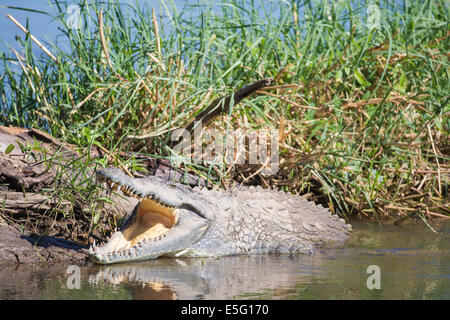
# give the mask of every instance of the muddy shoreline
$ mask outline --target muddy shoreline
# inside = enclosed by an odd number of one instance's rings
[[[16,227],[4,224],[0,226],[0,262],[13,262],[23,264],[44,264],[60,263],[83,264],[87,262],[87,247],[74,242],[60,238],[49,236],[40,236],[35,233],[27,231],[23,233],[19,231]]]

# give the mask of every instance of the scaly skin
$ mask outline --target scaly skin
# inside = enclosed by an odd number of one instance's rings
[[[119,231],[113,234],[110,240],[103,246],[93,246],[90,250],[91,259],[98,263],[111,263],[153,259],[159,256],[205,257],[244,254],[273,253],[304,253],[313,251],[315,247],[327,244],[341,243],[348,238],[351,228],[345,221],[330,213],[327,209],[294,195],[285,192],[257,187],[247,187],[241,186],[228,191],[199,188],[190,188],[180,184],[151,176],[139,179],[130,178],[119,170],[111,168],[98,171],[97,176],[106,181],[115,188],[118,184],[124,193],[141,198],[154,198],[159,203],[174,208],[165,210],[166,220],[175,221],[172,226],[168,221],[166,229],[159,230],[134,244],[131,236],[139,233],[132,230],[145,230],[143,221],[154,221],[150,218],[156,207],[147,200],[141,201]]]

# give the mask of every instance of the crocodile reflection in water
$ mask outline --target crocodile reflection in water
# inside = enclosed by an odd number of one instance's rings
[[[311,277],[316,278],[322,276],[316,270],[321,261],[321,255],[317,253],[312,255],[279,255],[231,256],[218,259],[213,258],[201,259],[189,258],[177,259],[165,258],[137,263],[116,264],[104,266],[94,265],[89,270],[89,286],[97,287],[105,284],[114,286],[128,283],[134,287],[134,299],[222,299],[255,297],[268,291],[275,290],[282,294],[283,289],[292,288],[292,284],[303,280],[307,282],[311,281]],[[275,269],[282,272],[274,272]],[[295,265],[295,270],[291,268]]]

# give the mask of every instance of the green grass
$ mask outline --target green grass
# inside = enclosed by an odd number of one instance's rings
[[[89,167],[95,164],[127,167],[132,171],[140,166],[133,159],[119,156],[120,152],[134,152],[170,159],[171,151],[167,146],[172,129],[182,127],[210,101],[264,77],[275,77],[274,88],[269,88],[233,107],[231,115],[218,117],[210,126],[221,130],[275,128],[280,132],[280,170],[276,176],[253,175],[257,169],[241,170],[221,163],[215,168],[187,163],[183,164],[203,175],[211,174],[218,182],[233,178],[243,181],[250,176],[249,182],[278,187],[308,195],[310,199],[324,203],[343,216],[378,218],[385,217],[405,217],[415,214],[423,218],[449,216],[449,153],[450,75],[449,71],[450,15],[448,1],[405,1],[396,6],[389,1],[377,1],[381,8],[381,28],[369,30],[367,26],[366,2],[342,1],[301,1],[277,2],[233,0],[219,4],[200,0],[196,5],[176,6],[171,1],[160,1],[153,21],[151,8],[119,4],[115,2],[82,1],[82,24],[80,30],[69,30],[66,24],[66,2],[54,2],[54,18],[60,21],[71,50],[67,53],[55,45],[48,47],[57,60],[44,53],[38,57],[31,52],[32,40],[24,35],[20,38],[21,52],[4,52],[2,57],[4,73],[0,78],[1,124],[40,128],[60,139],[80,147],[99,146],[113,155],[82,162],[80,166]],[[146,134],[154,135],[149,139],[129,138]],[[19,63],[20,71],[13,72],[12,63]]]

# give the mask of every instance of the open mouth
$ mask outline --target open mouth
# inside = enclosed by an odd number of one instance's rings
[[[138,198],[140,202],[132,219],[126,223],[123,229],[119,232],[115,232],[108,240],[106,244],[98,246],[94,244],[91,248],[91,252],[96,254],[104,252],[113,253],[115,252],[120,253],[129,250],[134,247],[138,247],[150,241],[157,241],[163,239],[171,228],[175,226],[178,220],[178,215],[175,207],[169,206],[159,201],[150,195],[142,197],[137,194],[133,189],[127,186],[123,186],[107,178],[102,177],[98,177],[100,182],[106,182],[111,190],[119,190],[128,196]]]
[[[137,209],[136,219],[123,232],[125,239],[130,242],[130,245],[133,246],[142,241],[161,238],[165,235],[167,231],[175,225],[177,221],[177,216],[174,208],[164,206],[156,201],[148,198],[141,199],[141,201]]]

